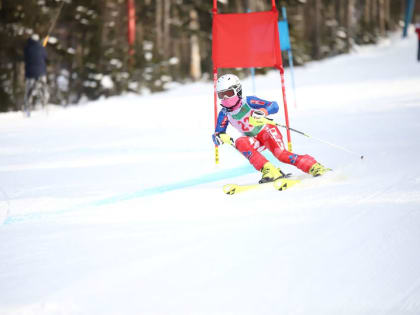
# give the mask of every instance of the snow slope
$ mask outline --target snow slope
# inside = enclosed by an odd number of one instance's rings
[[[236,196],[224,195],[221,188],[225,183],[256,182],[260,176],[243,157],[229,147],[220,147],[221,164],[215,166],[211,135],[213,127],[212,83],[198,83],[175,87],[168,92],[141,97],[132,95],[112,98],[65,109],[56,108],[35,112],[29,120],[20,113],[0,114],[0,314],[321,314],[420,314],[420,147],[420,63],[415,61],[417,41],[412,33],[404,40],[397,35],[376,46],[359,48],[356,52],[295,69],[298,107],[293,107],[292,90],[287,86],[291,127],[355,151],[351,154],[292,133],[293,150],[298,153],[309,153],[335,171],[322,178],[312,179],[293,167],[282,165],[282,169],[307,180],[302,184],[284,192],[263,189]],[[279,73],[274,71],[256,78],[257,93],[261,98],[281,100]],[[249,78],[243,82],[245,90],[252,90]],[[282,122],[282,113],[274,117]]]

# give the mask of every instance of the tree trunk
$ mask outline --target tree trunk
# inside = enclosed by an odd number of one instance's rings
[[[378,0],[372,0],[371,15],[372,28],[372,32],[375,34],[377,32],[378,26],[378,19],[377,8]]]
[[[380,35],[383,36],[385,35],[385,1],[383,0],[378,0],[378,11],[379,29]]]
[[[386,31],[391,29],[391,25],[390,10],[390,0],[384,0],[384,9],[385,31]]]
[[[171,4],[171,0],[165,0],[164,2],[164,6],[163,27],[163,48],[164,52],[163,55],[165,59],[169,58],[171,54],[170,47],[171,43],[170,30],[170,18],[171,20],[170,14]]]
[[[163,46],[162,43],[163,36],[162,27],[162,0],[156,0],[155,3],[155,22],[156,36],[156,40],[155,44],[156,46],[156,50],[159,55],[162,55]]]
[[[341,26],[345,25],[345,20],[343,12],[344,12],[343,8],[344,4],[343,5],[343,0],[336,0],[334,3],[335,3],[335,9],[336,19],[338,22],[339,26]],[[344,0],[345,1],[347,0]]]
[[[235,0],[236,11],[234,12],[239,13],[245,13],[244,5],[243,4],[241,0]]]
[[[190,24],[190,28],[193,33],[190,40],[191,48],[190,74],[193,80],[197,80],[201,78],[201,60],[199,42],[197,32],[199,28],[198,15],[196,10],[192,9],[190,12],[190,17],[191,19]]]
[[[354,35],[354,31],[353,27],[354,25],[353,21],[354,15],[354,0],[347,0],[346,15],[346,30],[347,34],[346,41],[346,50],[349,52],[351,48],[352,44],[352,39]]]
[[[13,60],[12,82],[13,98],[14,102],[16,105],[16,110],[18,110],[20,109],[18,105],[20,103],[19,100],[19,78],[18,63],[16,59]]]
[[[368,29],[366,30],[370,31],[371,23],[371,0],[365,0],[364,8],[364,12],[363,16],[364,18],[364,22],[365,30]]]
[[[321,38],[322,36],[321,23],[323,23],[321,14],[322,8],[322,1],[320,0],[314,0],[313,7],[314,7],[313,16],[313,24],[314,26],[312,34],[313,51],[313,55],[315,59],[321,59],[321,47],[322,43]]]

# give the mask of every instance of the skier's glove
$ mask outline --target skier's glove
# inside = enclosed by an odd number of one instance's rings
[[[219,133],[217,132],[212,135],[213,141],[214,142],[216,146],[218,146],[222,144],[233,144],[234,142],[233,138],[228,135],[229,134],[223,133]]]
[[[250,119],[250,123],[254,126],[258,126],[263,125],[265,124],[264,120],[268,114],[267,110],[263,109],[256,109],[252,111],[251,115],[252,119]]]

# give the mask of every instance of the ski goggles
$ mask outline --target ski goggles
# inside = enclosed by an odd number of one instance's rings
[[[230,89],[218,92],[217,94],[219,99],[224,99],[225,97],[230,98],[236,95],[236,90],[232,88],[233,89]]]

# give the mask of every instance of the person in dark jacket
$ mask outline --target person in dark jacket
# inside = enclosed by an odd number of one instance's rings
[[[39,41],[39,36],[33,34],[27,41],[24,48],[25,74],[26,84],[25,89],[24,110],[29,117],[30,111],[32,107],[40,103],[44,106],[47,104],[49,98],[49,94],[47,82],[47,71],[46,66],[47,58],[47,54],[45,49]]]

